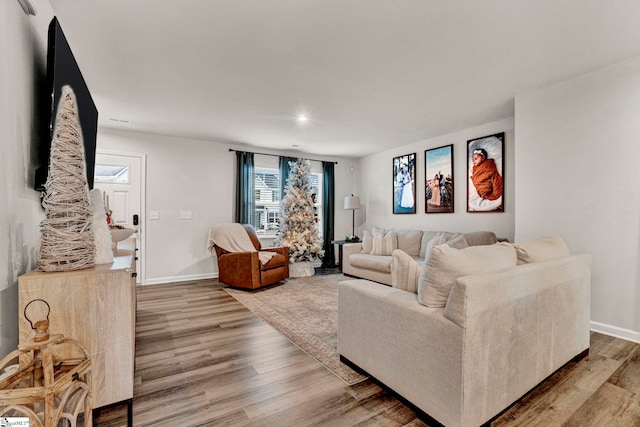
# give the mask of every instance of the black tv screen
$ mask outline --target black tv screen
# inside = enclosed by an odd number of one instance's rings
[[[61,95],[62,87],[68,84],[73,90],[76,97],[81,128],[83,136],[87,178],[89,189],[93,188],[95,162],[96,140],[98,121],[98,112],[92,97],[57,18],[55,16],[49,25],[48,36],[46,82],[46,95],[51,97],[48,127],[48,137],[41,141],[38,154],[39,166],[36,170],[34,190],[44,191],[48,173],[48,166],[56,112]]]

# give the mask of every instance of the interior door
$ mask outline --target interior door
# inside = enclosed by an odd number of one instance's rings
[[[142,199],[143,189],[143,170],[144,156],[109,152],[97,151],[96,156],[96,170],[94,178],[94,187],[103,191],[106,204],[111,212],[111,218],[112,224],[122,226],[126,228],[133,228],[137,230],[135,235],[137,252],[136,269],[137,274],[136,282],[141,284],[144,275],[143,254],[143,241],[142,236],[143,226],[141,222],[144,218],[142,208],[144,204]]]

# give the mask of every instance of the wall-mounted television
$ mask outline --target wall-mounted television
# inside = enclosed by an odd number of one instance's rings
[[[76,97],[81,128],[83,136],[87,178],[89,189],[93,189],[97,129],[98,123],[98,112],[92,97],[57,18],[55,16],[49,25],[48,34],[46,81],[46,96],[50,97],[50,108],[48,116],[48,137],[41,141],[38,150],[39,165],[36,170],[34,189],[43,192],[48,174],[49,159],[55,119],[58,105],[61,95],[62,87],[69,84],[73,90]]]

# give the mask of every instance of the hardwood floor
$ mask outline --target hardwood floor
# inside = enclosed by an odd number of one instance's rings
[[[301,426],[307,425],[334,426],[426,426],[411,409],[370,380],[350,387],[223,291],[223,286],[214,280],[139,287],[136,335],[136,360],[133,414],[135,426]],[[586,359],[567,365],[494,421],[491,426],[640,426],[640,345],[592,332],[590,354]],[[96,426],[126,426],[126,405],[96,413]]]

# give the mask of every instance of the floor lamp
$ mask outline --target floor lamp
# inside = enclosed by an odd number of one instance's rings
[[[360,208],[361,206],[359,197],[352,194],[351,196],[346,196],[344,200],[344,210],[352,210],[352,236],[350,237],[355,237],[355,210]]]

